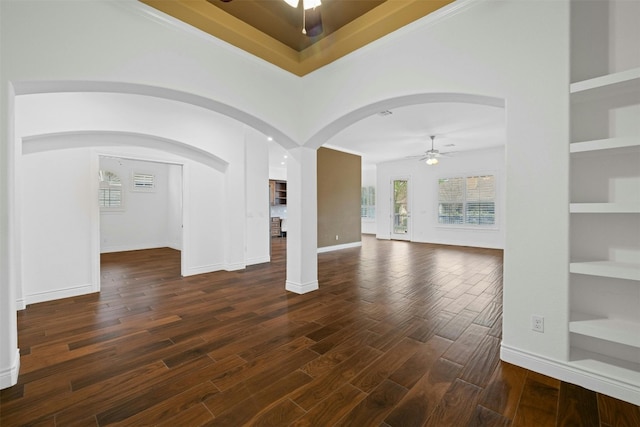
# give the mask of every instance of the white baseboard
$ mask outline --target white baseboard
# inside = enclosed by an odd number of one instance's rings
[[[225,264],[225,268],[223,268],[227,271],[233,271],[242,270],[246,268],[246,264],[244,263],[232,263],[228,264]]]
[[[319,289],[319,285],[317,280],[303,284],[295,283],[287,280],[285,286],[285,290],[293,292],[299,294],[303,294]]]
[[[356,242],[338,245],[323,247],[317,249],[317,253],[321,253],[340,250],[350,248],[359,247],[363,246],[361,241],[358,242]]]
[[[123,245],[106,245],[101,247],[100,253],[105,253],[122,252],[140,250],[161,248],[168,247],[172,247],[166,242],[158,242],[156,243],[139,244]]]
[[[23,310],[26,308],[26,304],[24,298],[18,298],[16,302],[16,310],[21,311],[19,310]]]
[[[186,268],[184,269],[183,274],[185,277],[195,275],[209,273],[225,269],[223,264],[212,264],[208,265]]]
[[[20,354],[19,349],[16,349],[16,353],[14,359],[13,365],[5,368],[0,368],[0,389],[4,389],[12,386],[17,383],[20,366]]]
[[[246,264],[247,266],[252,265],[264,263],[269,263],[271,260],[269,256],[264,256],[260,257],[250,258],[246,260]]]
[[[629,402],[636,405],[640,405],[640,384],[631,384],[582,369],[567,362],[546,358],[542,356],[524,351],[502,344],[500,351],[501,360],[569,383],[578,385],[587,389]]]
[[[23,305],[27,305],[42,302],[84,295],[97,292],[97,288],[90,284],[84,284],[86,285],[81,285],[65,288],[49,290],[42,292],[34,293],[24,296]]]

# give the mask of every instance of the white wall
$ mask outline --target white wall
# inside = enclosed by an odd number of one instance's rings
[[[409,178],[410,228],[410,241],[420,242],[504,249],[505,210],[504,199],[505,186],[504,181],[504,169],[505,161],[503,148],[489,149],[455,153],[452,157],[442,158],[437,166],[429,166],[414,159],[381,163],[377,165],[377,199],[376,234],[378,238],[389,239],[391,231],[391,181],[393,177],[404,176]],[[496,179],[496,225],[491,227],[449,226],[438,224],[438,178],[476,175],[494,175]]]
[[[268,156],[268,146],[264,140],[264,135],[247,127],[245,137],[245,155],[246,169],[250,173],[246,183],[246,223],[247,231],[246,264],[251,265],[270,261],[270,245],[269,178],[269,163],[264,161]]]
[[[23,208],[22,224],[23,274],[22,304],[28,304],[97,291],[98,285],[92,266],[92,260],[98,255],[92,237],[94,225],[91,218],[98,215],[97,196],[97,174],[93,173],[91,149],[73,149],[42,153],[36,153],[24,156],[23,163],[25,173],[21,192]]]
[[[169,212],[171,206],[175,204],[170,198],[169,183],[169,165],[163,163],[151,162],[100,156],[100,170],[109,171],[118,175],[122,183],[122,194],[123,200],[122,207],[116,210],[102,209],[100,216],[100,248],[101,253],[144,249],[170,246],[171,237],[182,230],[175,230],[175,220],[171,224],[173,229],[170,229]],[[153,191],[143,190],[134,190],[132,184],[132,177],[134,173],[145,173],[154,175],[155,185]]]

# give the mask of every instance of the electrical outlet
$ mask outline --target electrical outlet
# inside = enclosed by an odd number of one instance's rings
[[[336,235],[335,238],[337,240],[339,240],[339,235]]]
[[[532,315],[531,320],[531,329],[534,331],[543,333],[544,331],[544,317],[536,315]]]

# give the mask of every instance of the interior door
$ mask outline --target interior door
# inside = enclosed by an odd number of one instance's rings
[[[397,178],[391,180],[391,195],[392,213],[391,218],[392,222],[391,227],[391,239],[400,240],[411,240],[411,221],[409,193],[409,178]]]

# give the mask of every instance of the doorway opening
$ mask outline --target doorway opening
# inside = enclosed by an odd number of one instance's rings
[[[410,181],[408,177],[399,177],[391,180],[391,201],[392,209],[391,222],[391,239],[411,241],[411,209],[409,191]]]
[[[164,251],[178,260],[178,269],[175,273],[183,276],[184,261],[183,240],[183,165],[138,158],[130,158],[113,155],[99,155],[99,167],[98,178],[99,182],[98,201],[100,211],[99,220],[99,261],[104,255],[108,259],[115,257],[119,254],[145,258],[144,252]],[[102,270],[102,262],[99,262],[100,278],[104,277]]]

